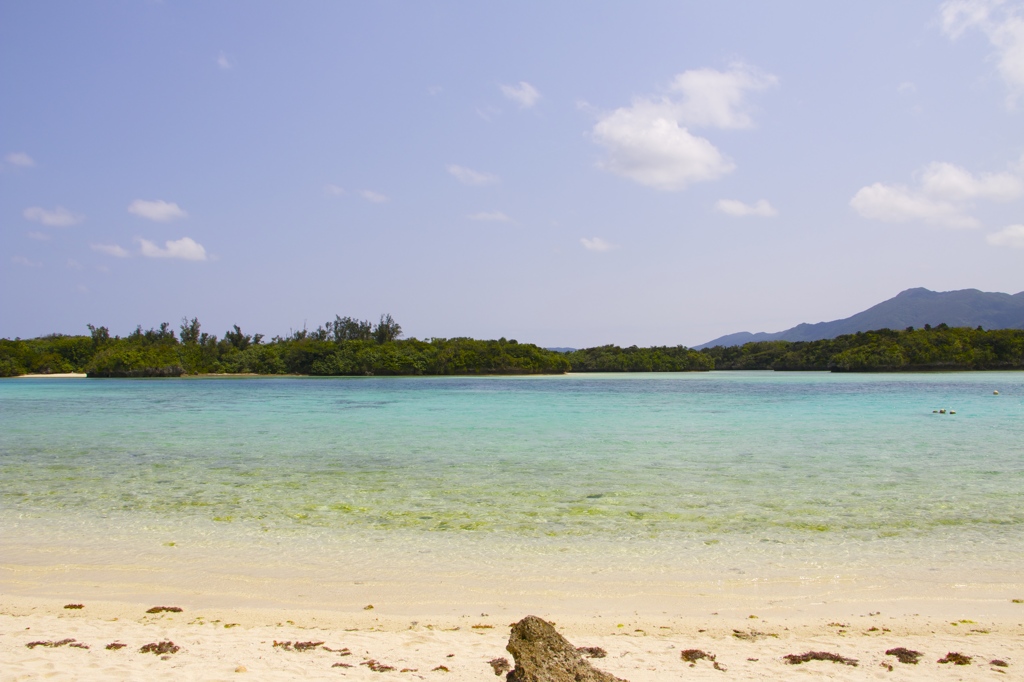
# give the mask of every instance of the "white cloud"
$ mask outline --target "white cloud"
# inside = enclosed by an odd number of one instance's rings
[[[32,207],[24,209],[23,213],[23,217],[29,220],[51,227],[66,227],[74,225],[82,221],[83,217],[68,210],[62,207],[58,206],[52,210],[44,209],[40,207]]]
[[[390,199],[385,195],[369,190],[359,190],[358,194],[366,200],[373,203],[385,203]]]
[[[745,107],[745,96],[747,92],[764,90],[777,84],[778,78],[742,64],[736,64],[730,71],[724,72],[711,69],[690,70],[676,76],[670,87],[671,91],[683,93],[683,100],[676,105],[678,119],[690,126],[705,126],[719,128],[751,128],[754,122]]]
[[[21,167],[31,167],[35,165],[35,161],[26,152],[13,152],[6,155],[5,160],[11,165]]]
[[[21,255],[11,257],[11,261],[16,264],[22,265],[28,267],[41,267],[42,264],[39,262],[33,261]]]
[[[990,245],[1017,248],[1024,248],[1024,224],[1011,225],[998,232],[987,235],[986,240]]]
[[[714,180],[732,171],[736,166],[707,139],[691,133],[687,126],[726,129],[751,128],[754,122],[746,107],[745,97],[748,92],[766,89],[777,83],[777,78],[741,64],[725,72],[709,69],[691,70],[677,75],[665,95],[653,98],[637,98],[630,106],[619,108],[600,117],[592,132],[593,139],[607,149],[607,157],[599,163],[599,167],[648,186],[667,191],[681,190],[693,182]]]
[[[346,190],[342,187],[337,185],[331,184],[326,184],[325,189],[326,193],[332,196],[340,196],[346,194]]]
[[[734,164],[720,153],[707,139],[693,135],[662,108],[647,102],[638,102],[631,107],[618,109],[600,120],[593,129],[593,138],[607,150],[607,157],[598,164],[601,168],[648,186],[667,191],[681,190],[693,182],[717,179],[734,169]]]
[[[586,238],[580,238],[580,242],[586,250],[601,252],[606,252],[612,250],[616,246],[600,237]]]
[[[173,220],[187,217],[188,214],[175,203],[158,200],[147,200],[137,199],[128,206],[128,212],[133,214],[154,221],[161,222],[168,222]]]
[[[218,55],[217,62],[217,66],[223,70],[229,70],[233,69],[235,65],[233,61],[223,51]]]
[[[961,167],[949,163],[935,162],[926,167],[922,173],[921,182],[922,188],[928,195],[948,197],[953,200],[968,200],[978,198],[1007,201],[1015,199],[1024,193],[1024,181],[1017,175],[1010,173],[988,173],[975,177],[969,172]]]
[[[25,234],[30,238],[39,241],[50,241],[52,237],[50,234],[45,233],[37,231],[31,231]]]
[[[490,222],[510,222],[512,221],[510,217],[504,213],[499,211],[484,211],[468,215],[467,217],[472,220]]]
[[[138,239],[141,249],[142,256],[154,258],[174,258],[195,261],[202,261],[207,259],[207,254],[204,247],[188,237],[184,237],[178,240],[167,240],[163,249],[150,241],[143,239]]]
[[[489,173],[476,171],[459,165],[451,164],[446,167],[448,172],[461,182],[468,185],[485,185],[497,183],[499,178],[495,175]]]
[[[93,251],[120,258],[126,258],[130,256],[129,252],[121,246],[114,244],[91,244],[90,247]]]
[[[753,204],[746,204],[740,201],[724,199],[716,202],[716,207],[720,212],[737,217],[751,216],[768,217],[776,216],[778,212],[767,200],[760,200]]]
[[[928,224],[953,228],[976,228],[981,224],[969,214],[975,200],[1010,201],[1024,195],[1024,180],[1018,172],[984,173],[976,176],[960,166],[944,162],[933,162],[918,173],[918,188],[878,183],[861,188],[851,200],[850,204],[862,217],[893,223],[920,221]]]
[[[940,7],[940,19],[943,30],[951,39],[956,39],[969,29],[981,30],[995,49],[997,69],[1009,89],[1007,104],[1012,107],[1017,97],[1024,93],[1024,7],[1015,3],[1007,3],[1002,0],[949,0]]]
[[[537,89],[527,82],[521,81],[517,86],[507,85],[501,85],[500,88],[503,95],[507,98],[519,104],[520,108],[531,108],[540,99],[541,95]]]
[[[951,203],[926,196],[902,186],[887,186],[880,182],[860,189],[850,201],[850,205],[863,217],[884,222],[898,223],[920,221],[933,225],[954,228],[975,228],[980,225],[974,218],[963,213],[961,208]]]

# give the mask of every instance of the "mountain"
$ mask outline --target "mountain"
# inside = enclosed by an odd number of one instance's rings
[[[1010,294],[969,289],[937,293],[924,288],[914,288],[903,291],[896,296],[848,318],[813,324],[804,323],[783,331],[772,333],[758,333],[742,332],[726,335],[695,347],[697,349],[718,346],[735,346],[754,341],[784,340],[789,341],[809,341],[833,338],[840,335],[885,328],[900,329],[945,323],[952,327],[982,327],[986,329],[1024,329],[1024,292]]]

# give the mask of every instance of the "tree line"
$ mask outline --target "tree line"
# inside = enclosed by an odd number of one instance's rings
[[[57,334],[31,339],[0,339],[0,376],[40,373],[86,372],[90,377],[165,377],[208,374],[288,374],[329,376],[422,375],[558,374],[568,372],[666,372],[724,370],[822,371],[847,372],[1024,369],[1024,330],[989,330],[939,326],[900,330],[883,329],[809,342],[770,341],[695,350],[683,346],[638,348],[607,345],[561,353],[514,340],[480,340],[468,338],[403,339],[402,327],[387,313],[377,323],[338,316],[313,330],[304,329],[268,340],[261,334],[245,334],[236,324],[221,337],[204,332],[197,318],[183,319],[176,333],[168,322],[144,331],[141,326],[125,337],[111,336],[107,327],[88,325],[89,335],[74,336]]]

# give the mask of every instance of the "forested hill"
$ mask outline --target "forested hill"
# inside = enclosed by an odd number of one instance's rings
[[[53,335],[30,340],[0,340],[0,376],[40,373],[86,372],[90,377],[176,377],[186,374],[293,374],[331,376],[402,375],[482,375],[559,374],[569,372],[667,372],[721,370],[829,371],[840,372],[1024,369],[1024,330],[987,330],[943,325],[897,330],[884,329],[807,342],[769,341],[694,350],[683,346],[638,348],[609,345],[561,353],[514,340],[437,339],[400,339],[402,328],[387,315],[376,325],[343,317],[309,332],[305,330],[265,342],[263,336],[245,334],[236,326],[221,338],[201,332],[198,320],[184,321],[177,336],[166,322],[157,329],[137,330],[125,338],[111,337],[106,327],[90,327],[90,336]]]
[[[757,333],[741,332],[724,336],[696,347],[702,349],[717,346],[735,346],[758,341],[809,341],[834,338],[841,335],[883,329],[903,329],[907,327],[935,326],[944,323],[951,327],[982,327],[986,329],[1024,329],[1024,291],[1014,295],[969,289],[937,293],[920,287],[903,291],[895,297],[847,318],[813,324],[805,323],[784,331],[771,333]]]
[[[934,328],[929,325],[922,329],[907,328],[901,331],[885,329],[840,336],[835,338],[806,342],[768,341],[747,343],[742,346],[718,346],[700,351],[713,359],[715,368],[724,370],[765,369],[788,371],[874,372],[881,371],[976,370],[1024,369],[1024,330],[1003,329],[986,331],[981,328],[951,327],[941,324]]]

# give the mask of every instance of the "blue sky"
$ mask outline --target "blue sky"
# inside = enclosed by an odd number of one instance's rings
[[[0,337],[83,332],[89,322],[119,333],[197,316],[207,332],[221,334],[233,324],[270,335],[316,326],[338,314],[370,319],[389,311],[413,337],[511,337],[544,345],[697,344],[728,332],[765,331],[847,316],[911,287],[1017,292],[1024,289],[1024,3],[998,1],[811,3],[561,2],[557,3],[323,2],[0,2]]]

